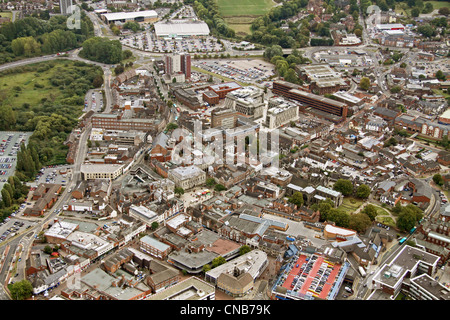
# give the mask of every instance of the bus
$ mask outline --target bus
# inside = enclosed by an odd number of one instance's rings
[[[413,227],[410,231],[410,234],[412,234],[416,231],[417,227]]]
[[[399,243],[400,245],[403,244],[406,240],[408,238],[404,237],[403,238],[399,240]]]

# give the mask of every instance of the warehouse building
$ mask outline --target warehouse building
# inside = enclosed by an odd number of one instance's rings
[[[101,15],[102,19],[109,24],[113,23],[116,24],[123,24],[130,21],[134,22],[143,23],[152,23],[158,20],[158,16],[156,11],[152,10],[145,10],[147,11],[127,12],[122,12],[106,13]]]
[[[208,36],[210,32],[208,25],[204,22],[200,21],[196,22],[187,22],[183,20],[167,22],[159,22],[154,24],[154,28],[156,36],[160,38],[169,38],[186,37],[190,37],[194,36],[197,37]]]

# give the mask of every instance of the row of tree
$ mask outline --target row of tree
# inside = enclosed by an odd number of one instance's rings
[[[295,69],[296,65],[306,63],[310,61],[303,57],[300,51],[293,49],[291,54],[284,58],[282,47],[278,45],[272,45],[274,46],[267,47],[264,53],[264,57],[273,64],[275,65],[275,69],[276,73],[286,81],[297,84],[302,84],[303,82],[298,76]]]
[[[369,196],[371,191],[370,187],[364,184],[359,185],[356,189],[354,188],[353,184],[350,180],[346,179],[338,179],[334,185],[333,184],[333,189],[340,192],[345,196],[349,196],[353,194],[355,192],[356,197],[363,199],[367,199]]]
[[[13,211],[17,210],[20,204],[25,201],[29,191],[29,187],[25,184],[21,182],[17,176],[10,176],[0,192],[1,192],[0,211],[0,221],[3,221],[6,217],[10,216]]]
[[[222,18],[216,1],[204,0],[185,0],[184,3],[192,5],[198,17],[206,23],[210,29],[212,34],[226,37],[231,38],[235,37],[235,31],[227,25],[227,24]]]

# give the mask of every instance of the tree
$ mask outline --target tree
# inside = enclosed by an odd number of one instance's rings
[[[450,8],[448,7],[443,7],[439,9],[438,12],[440,15],[444,15],[446,16],[450,14]]]
[[[179,187],[175,187],[174,189],[174,193],[178,195],[179,196],[183,195],[185,192],[185,190],[183,188]]]
[[[17,282],[8,286],[12,298],[16,300],[23,300],[27,299],[31,297],[33,291],[33,287],[30,282],[26,280],[22,280],[22,281]]]
[[[214,190],[218,192],[226,190],[226,187],[221,184],[216,184],[214,188]]]
[[[414,17],[418,17],[420,13],[420,12],[419,8],[416,7],[412,9],[411,12],[411,16]]]
[[[434,34],[434,30],[432,26],[428,24],[424,24],[426,25],[422,25],[417,28],[417,31],[423,35],[423,36],[428,38],[430,37]]]
[[[221,256],[218,257],[214,258],[211,263],[211,267],[214,268],[223,264],[226,263],[226,259]]]
[[[10,193],[5,189],[2,189],[1,191],[2,199],[3,203],[6,208],[10,207],[12,205],[12,201]]]
[[[366,77],[364,77],[360,80],[360,84],[359,84],[361,88],[362,89],[367,91],[370,87],[370,79]]]
[[[349,227],[350,217],[347,213],[341,210],[334,208],[332,208],[328,214],[327,216],[327,220],[335,222],[337,226],[346,228]]]
[[[152,230],[156,230],[159,226],[158,222],[154,221],[156,222],[154,222],[151,224],[151,228]]]
[[[274,45],[270,47],[267,47],[263,55],[264,55],[264,57],[270,61],[274,56],[281,56],[282,58],[283,54],[282,47],[279,45]]]
[[[444,184],[444,180],[441,174],[438,173],[433,176],[433,180],[437,185],[442,186]]]
[[[443,70],[438,70],[435,75],[438,80],[444,81],[446,80],[446,76],[445,75],[442,71]]]
[[[52,247],[50,245],[46,245],[43,250],[45,254],[46,253],[47,254],[51,254],[53,251]]]
[[[371,204],[367,204],[361,212],[366,214],[370,219],[373,222],[378,214],[377,210],[375,206]]]
[[[386,141],[384,143],[384,147],[396,146],[398,143],[398,141],[393,137],[390,138]]]
[[[210,265],[209,264],[205,264],[202,269],[203,273],[206,273],[212,269]]]
[[[173,122],[169,123],[166,127],[166,131],[167,130],[169,131],[174,130],[178,128],[178,125],[175,123],[171,123]]]
[[[423,213],[421,209],[414,205],[410,204],[404,207],[399,206],[399,212],[400,210],[396,223],[396,225],[400,230],[407,231],[411,230],[416,224],[423,216]]]
[[[371,191],[369,186],[365,185],[366,184],[361,184],[361,185],[357,187],[356,192],[356,196],[359,198],[363,199],[367,199],[369,196]]]
[[[122,65],[121,64],[117,65],[114,69],[114,71],[115,75],[119,75],[125,71],[125,67]]]
[[[239,252],[239,253],[241,256],[251,251],[251,249],[248,245],[244,245],[240,247]]]
[[[292,196],[288,198],[288,200],[289,202],[294,204],[298,207],[299,207],[303,206],[304,202],[303,196],[301,192],[294,192]]]
[[[351,181],[346,179],[338,179],[335,184],[334,183],[333,189],[340,192],[345,196],[352,194],[353,190],[353,185]]]
[[[208,178],[206,181],[206,185],[211,188],[215,186],[216,183],[214,178]]]
[[[349,228],[350,228],[360,233],[364,233],[371,224],[372,222],[370,218],[369,218],[367,214],[361,212],[359,213],[350,215],[349,222]]]

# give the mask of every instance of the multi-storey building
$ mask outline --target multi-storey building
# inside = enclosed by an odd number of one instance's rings
[[[305,110],[308,106],[309,107],[320,112],[326,118],[330,118],[332,121],[337,122],[345,120],[347,116],[348,108],[347,104],[310,93],[303,91],[300,86],[284,81],[274,81],[272,92],[275,94],[281,95],[287,98],[300,102]]]
[[[266,116],[266,121],[265,123],[268,128],[272,129],[277,128],[293,121],[297,120],[299,116],[299,105],[278,99],[271,99],[268,104],[268,108]]]
[[[263,114],[264,108],[265,106],[264,93],[262,89],[252,86],[247,87],[235,90],[226,94],[225,107],[235,110],[243,115],[254,118],[255,119],[261,117]]]

